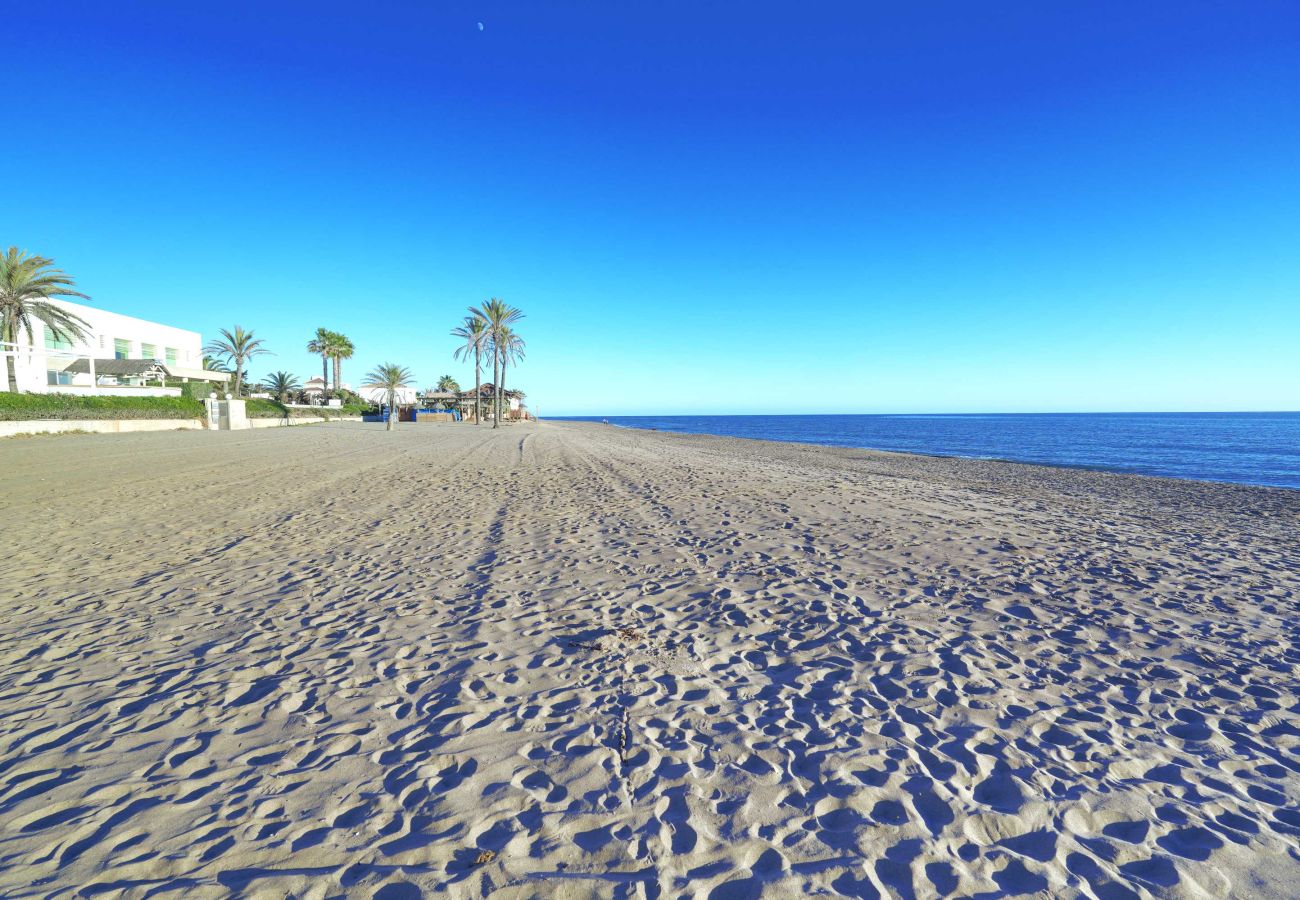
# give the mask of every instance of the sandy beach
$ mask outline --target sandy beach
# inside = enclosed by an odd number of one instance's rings
[[[337,424],[262,431],[42,437],[1,442],[5,575],[0,607],[0,896],[227,896],[772,897],[830,896],[1291,897],[1300,883],[1300,643],[1300,492],[553,423],[486,427]]]

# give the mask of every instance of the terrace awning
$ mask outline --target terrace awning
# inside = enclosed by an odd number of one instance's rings
[[[96,376],[147,377],[156,378],[171,377],[218,382],[226,382],[231,378],[230,373],[165,365],[154,360],[110,359],[94,359],[94,367]],[[89,361],[83,358],[75,360],[62,371],[72,374],[90,374]]]
[[[94,359],[95,375],[164,377],[169,373],[165,367],[153,360],[111,359]],[[89,360],[83,358],[75,360],[62,371],[72,374],[90,374]]]

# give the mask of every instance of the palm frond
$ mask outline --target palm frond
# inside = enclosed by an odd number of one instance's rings
[[[413,380],[413,375],[408,368],[393,363],[385,363],[379,365],[366,376],[367,381],[363,386],[369,388],[378,388],[393,391],[402,388],[408,387]]]
[[[47,301],[56,297],[73,297],[89,299],[87,295],[74,289],[75,283],[71,277],[53,266],[53,260],[40,256],[32,256],[12,245],[0,257],[0,340],[17,341],[24,331],[29,340],[33,339],[31,321],[33,317],[46,324],[58,338],[66,340],[85,340],[89,333],[89,324],[76,315]]]

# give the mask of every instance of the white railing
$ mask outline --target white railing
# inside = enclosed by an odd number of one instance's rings
[[[0,389],[9,389],[8,376],[9,365],[13,364],[18,390],[40,393],[58,392],[62,389],[82,387],[81,393],[96,393],[97,380],[94,373],[95,365],[93,356],[73,353],[59,349],[53,349],[38,345],[9,342],[0,342]],[[66,383],[49,384],[49,372],[61,372],[80,359],[87,359],[88,373],[83,375],[69,375]]]
[[[0,390],[8,390],[8,366],[13,362],[18,390],[36,393],[63,393],[81,395],[96,395],[102,393],[139,396],[180,396],[181,390],[160,384],[149,384],[147,378],[128,376],[131,380],[127,383],[119,383],[116,377],[106,375],[113,381],[101,383],[94,355],[35,345],[0,341]],[[68,373],[67,369],[82,359],[86,362],[86,372]],[[51,382],[51,374],[56,380]]]

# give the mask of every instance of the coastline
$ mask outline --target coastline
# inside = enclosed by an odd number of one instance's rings
[[[407,890],[524,897],[558,890],[752,896],[1144,891],[1172,896],[1284,896],[1300,874],[1300,790],[1296,784],[1300,689],[1291,634],[1300,590],[1300,494],[1293,490],[1005,462],[542,421],[503,428],[340,424],[250,432],[81,435],[6,444],[1,486],[23,528],[12,531],[10,593],[0,612],[0,893],[67,887],[348,893]]]
[[[1300,491],[1288,487],[1157,475],[1086,466],[1025,461],[994,457],[981,457],[857,447],[653,429],[616,425],[605,426],[584,421],[543,419],[543,423],[564,426],[616,427],[629,432],[700,442],[701,448],[718,441],[717,449],[724,449],[733,441],[741,453],[748,444],[763,447],[774,456],[816,452],[843,463],[896,460],[903,469],[918,469],[913,475],[942,479],[969,479],[968,487],[1003,483],[1022,488],[1025,483],[1051,483],[1064,492],[1097,492],[1099,496],[1123,497],[1135,487],[1141,494],[1162,497],[1168,502],[1213,502],[1213,495],[1221,491],[1243,503],[1263,504],[1263,508],[1276,508],[1280,516],[1292,511],[1300,517]],[[1070,475],[1080,476],[1073,484]],[[936,464],[925,468],[926,461]]]
[[[1284,451],[1300,439],[1300,412],[1229,413],[1087,413],[748,415],[617,416],[610,420],[593,417],[558,417],[555,422],[605,423],[614,427],[688,435],[705,435],[951,458],[976,459],[1180,479],[1300,490],[1300,470],[1294,457]],[[1243,446],[1241,458],[1220,453],[1207,458],[1207,442],[1231,445],[1237,438],[1236,430],[1215,434],[1213,430],[1257,419],[1261,428],[1281,428],[1270,446]],[[944,423],[943,429],[891,431],[887,424],[900,420]],[[988,428],[951,428],[953,422],[1016,423],[1009,436]],[[1059,430],[1060,420],[1093,427]],[[1117,422],[1125,423],[1118,435],[1106,429]],[[1199,433],[1186,427],[1196,423],[1210,430]],[[1277,469],[1261,472],[1258,467],[1272,464]],[[1094,432],[1108,435],[1106,439],[1094,441]],[[1175,431],[1164,431],[1177,422]]]

